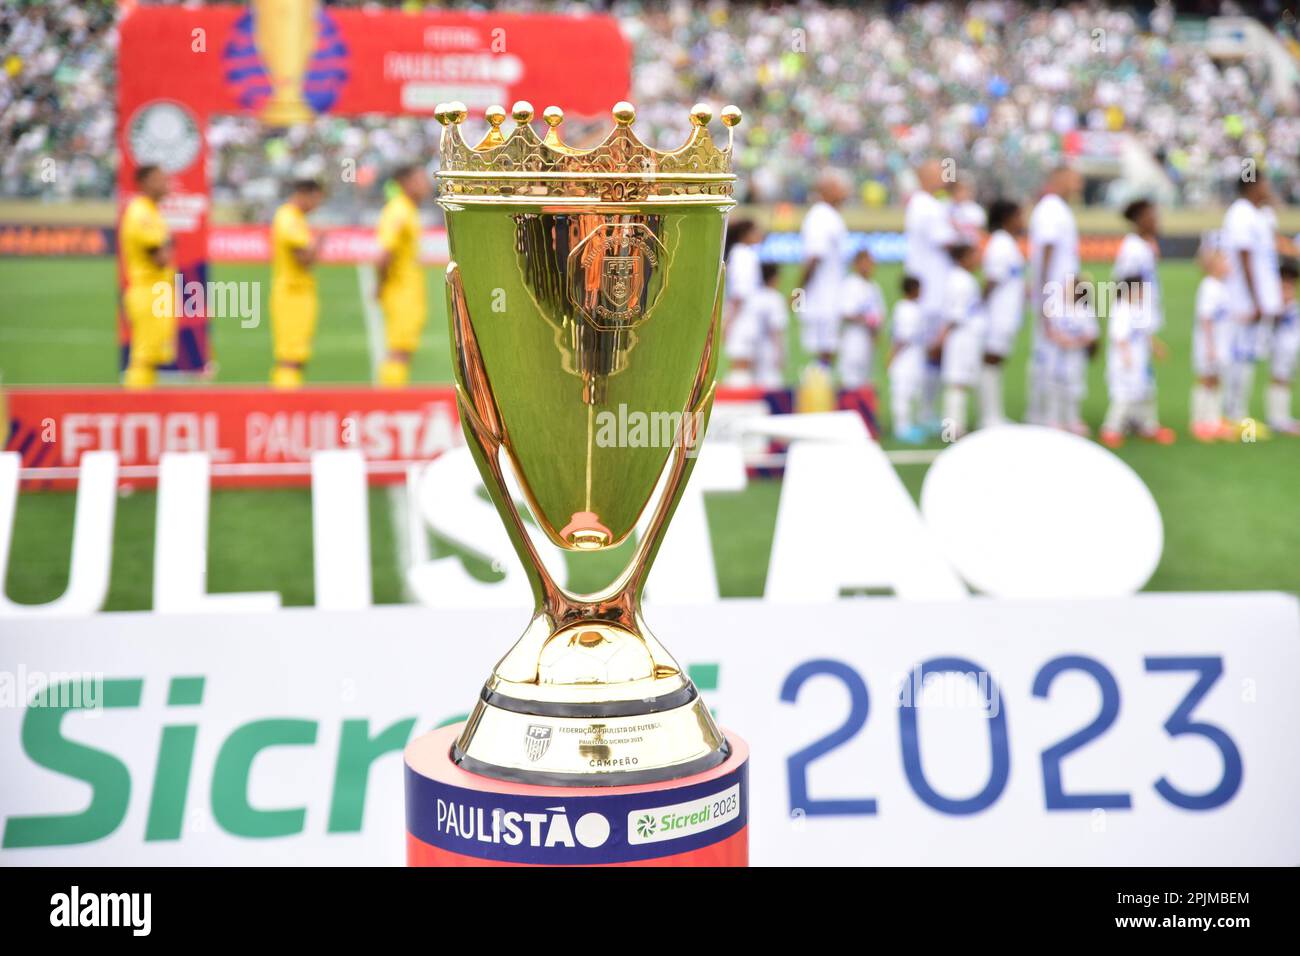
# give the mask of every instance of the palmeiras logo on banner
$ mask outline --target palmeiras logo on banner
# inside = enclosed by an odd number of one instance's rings
[[[155,164],[168,173],[176,173],[186,169],[198,158],[203,142],[198,120],[189,108],[180,103],[168,100],[159,100],[144,105],[133,114],[128,124],[127,139],[132,158],[137,165]]]

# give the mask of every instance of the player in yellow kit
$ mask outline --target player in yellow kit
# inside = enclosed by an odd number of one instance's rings
[[[381,254],[378,264],[378,297],[385,320],[387,355],[379,370],[379,385],[399,388],[408,383],[411,358],[418,346],[421,332],[426,320],[425,277],[419,258],[421,231],[419,204],[429,195],[430,181],[423,167],[416,165],[399,167],[392,178],[398,189],[382,210],[377,231]]]
[[[129,388],[147,388],[155,385],[158,366],[169,364],[175,358],[176,314],[172,300],[171,236],[157,205],[167,193],[166,174],[157,165],[141,165],[135,172],[135,183],[139,192],[125,207],[119,230],[119,245],[126,280],[122,304],[131,330],[128,363],[123,384]]]
[[[311,180],[295,181],[290,197],[274,214],[271,230],[272,256],[272,279],[270,299],[270,312],[274,362],[270,383],[276,388],[296,388],[302,384],[304,366],[310,358],[318,312],[317,288],[312,269],[319,251],[319,237],[313,234],[306,217],[324,200],[321,184]]]

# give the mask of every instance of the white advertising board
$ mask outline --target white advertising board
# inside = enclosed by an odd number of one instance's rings
[[[735,601],[651,609],[651,625],[695,676],[722,723],[752,746],[750,831],[754,864],[1300,864],[1300,694],[1300,615],[1293,595],[1253,593],[1141,596],[1076,602],[845,600],[816,605]],[[3,818],[2,864],[400,864],[405,853],[400,748],[410,737],[467,711],[489,669],[525,623],[518,610],[458,611],[395,606],[353,611],[306,609],[192,616],[139,613],[0,621],[0,814]],[[41,689],[69,682],[85,693],[78,702]]]

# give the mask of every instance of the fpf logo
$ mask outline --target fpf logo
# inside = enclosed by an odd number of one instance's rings
[[[526,754],[530,762],[536,762],[542,758],[549,748],[552,735],[552,729],[549,725],[539,724],[530,724],[526,731]]]

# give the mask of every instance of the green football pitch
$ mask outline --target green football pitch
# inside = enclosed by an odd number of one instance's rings
[[[1170,448],[1130,442],[1117,453],[1147,482],[1161,510],[1165,529],[1164,557],[1148,588],[1157,590],[1272,589],[1300,592],[1300,529],[1295,504],[1300,463],[1300,441],[1282,437],[1255,443],[1202,445],[1187,438],[1191,311],[1198,273],[1190,262],[1167,262],[1161,268],[1170,359],[1158,367],[1160,414],[1181,436]],[[115,270],[112,260],[7,260],[0,260],[0,371],[3,385],[112,384],[118,381],[114,302]],[[310,497],[306,489],[217,491],[212,494],[208,579],[209,591],[278,590],[287,605],[313,604]],[[720,585],[725,596],[754,596],[762,594],[780,490],[779,481],[755,481],[744,492],[709,494],[708,508]],[[74,507],[73,493],[41,492],[20,495],[5,587],[11,599],[28,602],[50,601],[66,587]],[[358,268],[332,265],[319,270],[321,317],[309,383],[362,383],[371,381],[372,362]],[[155,495],[139,490],[119,499],[109,609],[148,608],[151,600]],[[268,321],[245,329],[237,319],[213,321],[213,343],[219,383],[263,383],[268,375],[270,349]],[[376,489],[370,496],[373,575],[377,602],[403,600],[388,494]],[[430,323],[412,374],[417,382],[443,383],[451,378],[441,281],[430,273]],[[1008,407],[1013,416],[1022,413],[1027,342],[1022,341],[1007,369]],[[264,318],[269,271],[260,265],[215,267],[214,280],[260,282]],[[1106,398],[1100,360],[1092,365],[1085,417],[1095,428],[1104,412]],[[899,463],[898,472],[915,497],[919,493],[926,465]],[[898,281],[898,266],[882,266],[877,278],[892,304]],[[803,356],[792,333],[791,368],[801,368]],[[459,559],[434,540],[434,554]],[[490,570],[470,564],[470,572],[486,577]]]

